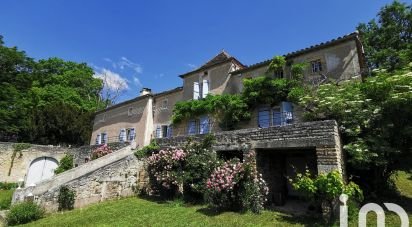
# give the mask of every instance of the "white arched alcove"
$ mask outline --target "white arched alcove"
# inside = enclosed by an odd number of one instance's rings
[[[56,169],[58,165],[58,161],[56,159],[49,157],[43,157],[33,160],[32,163],[31,163],[26,176],[26,180],[25,185],[26,187],[39,182],[43,180],[51,178],[54,174],[54,170]]]

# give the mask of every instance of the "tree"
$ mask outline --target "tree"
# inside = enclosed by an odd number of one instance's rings
[[[94,71],[84,63],[78,63],[55,58],[36,61],[26,56],[26,54],[15,47],[6,47],[0,35],[0,140],[7,140],[13,137],[22,142],[27,142],[45,144],[74,144],[78,145],[88,143],[90,134],[92,117],[94,112],[105,107],[105,103],[100,96],[103,84],[102,80],[94,77]]]
[[[348,171],[349,175],[359,176],[357,182],[365,191],[380,194],[388,191],[392,187],[390,177],[394,171],[398,169],[404,161],[406,157],[411,156],[412,146],[412,95],[412,73],[409,69],[403,72],[389,73],[379,72],[376,76],[368,78],[365,82],[353,81],[338,85],[334,84],[321,85],[318,90],[313,90],[302,98],[300,103],[308,112],[305,116],[310,120],[336,119],[339,125],[347,157]]]
[[[377,18],[372,20],[366,24],[364,23],[360,23],[357,28],[359,31],[365,49],[365,53],[369,66],[373,69],[381,67],[392,71],[403,67],[411,61],[412,57],[412,4],[408,5],[395,0],[392,4],[387,5],[382,8],[377,15]]]

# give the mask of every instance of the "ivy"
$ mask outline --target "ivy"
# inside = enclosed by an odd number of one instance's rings
[[[75,199],[75,195],[76,195],[75,191],[71,189],[67,186],[61,186],[59,190],[58,201],[58,209],[59,211],[66,210],[72,210],[74,207]]]
[[[54,170],[55,174],[58,174],[73,168],[73,155],[67,154],[61,159],[61,160],[58,167]]]
[[[178,124],[185,120],[201,116],[206,114],[211,116],[219,125],[222,130],[231,130],[236,129],[239,122],[250,120],[251,114],[251,110],[258,105],[263,104],[275,105],[282,101],[289,101],[297,103],[301,97],[307,93],[308,88],[303,85],[303,74],[307,65],[306,63],[299,63],[295,64],[291,64],[291,79],[273,78],[266,76],[262,76],[254,78],[244,79],[243,84],[244,88],[242,94],[238,94],[208,95],[205,99],[184,101],[176,103],[173,113],[172,120],[173,124]],[[275,56],[269,65],[268,72],[283,70],[287,60],[282,56]]]
[[[11,171],[14,164],[15,156],[16,158],[17,153],[19,153],[19,158],[22,157],[22,151],[31,147],[31,145],[26,143],[15,143],[17,144],[13,144],[13,152],[11,158],[11,163],[9,168],[8,175],[9,176],[11,175]]]

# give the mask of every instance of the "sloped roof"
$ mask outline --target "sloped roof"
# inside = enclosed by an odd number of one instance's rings
[[[239,65],[244,66],[244,65],[235,58],[228,54],[226,51],[222,50],[222,51],[210,60],[198,68],[194,70],[181,75],[179,76],[182,78],[186,76],[187,75],[204,70],[214,66],[232,61],[232,60],[237,62]]]
[[[290,58],[298,56],[306,53],[324,48],[341,43],[348,40],[355,39],[358,35],[359,33],[360,32],[356,31],[351,33],[331,40],[314,45],[311,46],[306,48],[291,52],[284,55],[282,55],[286,58]],[[236,74],[244,72],[267,65],[272,61],[272,59],[268,59],[261,62],[256,63],[245,67],[245,68],[234,71],[232,74]]]

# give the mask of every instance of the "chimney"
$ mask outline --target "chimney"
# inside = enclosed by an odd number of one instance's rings
[[[140,96],[142,96],[147,95],[152,93],[151,90],[152,89],[146,88],[142,88],[142,90],[140,92]]]

